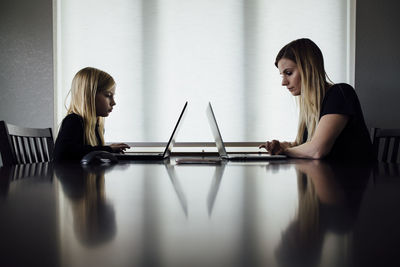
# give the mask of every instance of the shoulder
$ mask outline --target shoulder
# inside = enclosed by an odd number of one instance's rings
[[[64,119],[65,120],[76,120],[83,121],[83,119],[80,115],[73,113],[71,113],[67,115]]]
[[[359,102],[356,93],[354,89],[351,85],[344,83],[335,84],[330,87],[326,93],[322,103],[321,111],[320,115],[331,114],[340,114],[353,115],[356,113]]]
[[[342,98],[342,97],[347,98],[347,97],[356,96],[356,93],[354,89],[351,85],[344,83],[338,83],[340,84],[335,84],[330,87],[327,91],[325,97],[325,98],[329,97],[334,96]]]
[[[323,105],[332,102],[344,102],[347,104],[355,104],[358,102],[358,98],[354,89],[351,85],[344,83],[338,83],[340,84],[335,84],[330,87],[327,91],[323,100]]]
[[[62,124],[62,128],[63,126],[66,127],[81,126],[83,127],[84,120],[83,119],[81,116],[74,113],[70,113],[72,114],[69,114],[63,119]]]

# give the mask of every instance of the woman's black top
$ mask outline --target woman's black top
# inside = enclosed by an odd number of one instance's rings
[[[337,138],[330,152],[327,157],[327,159],[340,160],[376,160],[376,154],[373,148],[368,130],[365,123],[360,103],[355,91],[350,85],[343,83],[339,84],[335,84],[329,88],[323,100],[320,113],[320,118],[327,114],[342,114],[348,116],[349,119],[345,127]]]
[[[109,152],[113,152],[110,146],[96,146],[86,145],[84,141],[84,121],[82,117],[76,114],[70,114],[65,117],[63,121],[55,143],[54,152],[54,160],[80,160],[83,156],[92,151],[101,150]],[[101,142],[100,136],[98,131],[98,127],[96,125],[95,132],[99,145]]]

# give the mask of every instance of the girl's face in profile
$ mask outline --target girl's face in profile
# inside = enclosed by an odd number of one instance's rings
[[[114,105],[116,104],[114,100],[115,90],[115,86],[111,88],[97,93],[95,98],[96,116],[107,117],[112,111]]]
[[[301,94],[301,78],[300,73],[297,67],[297,64],[291,60],[289,59],[283,58],[278,61],[278,68],[280,73],[282,77],[282,86],[286,86],[293,96],[297,96]]]

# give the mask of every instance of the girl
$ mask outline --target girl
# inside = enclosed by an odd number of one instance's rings
[[[79,160],[86,154],[92,151],[99,150],[121,153],[130,146],[122,143],[112,144],[109,146],[104,146],[104,117],[107,117],[112,110],[115,103],[114,99],[115,89],[115,81],[110,75],[98,69],[88,67],[79,71],[73,79],[71,89],[71,102],[68,110],[68,114],[63,121],[55,144],[54,155],[54,160]]]
[[[277,140],[268,141],[259,147],[264,148],[272,154],[285,154],[290,157],[318,159],[322,158],[341,159],[374,159],[375,157],[367,128],[365,124],[360,104],[354,89],[349,84],[333,84],[329,82],[325,72],[322,52],[314,42],[308,39],[298,39],[288,44],[281,49],[276,58],[275,64],[282,76],[282,86],[286,86],[292,95],[297,97],[300,112],[299,117],[299,123],[297,136],[295,142],[281,142]]]

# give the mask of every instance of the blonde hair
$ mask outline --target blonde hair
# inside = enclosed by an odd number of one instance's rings
[[[96,115],[96,107],[95,102],[96,94],[103,91],[108,90],[115,86],[115,81],[108,73],[95,68],[87,67],[77,72],[73,79],[70,92],[71,94],[71,101],[68,110],[68,114],[74,113],[81,116],[84,122],[84,143],[93,146],[100,145],[104,145],[104,118]],[[98,143],[95,132],[96,125],[98,125],[98,131],[101,143]]]
[[[82,197],[74,200],[71,204],[74,218],[74,228],[77,239],[83,243],[84,245],[91,246],[99,245],[111,240],[115,233],[115,216],[114,211],[111,206],[107,203],[105,189],[105,180],[104,171],[97,171],[95,172],[88,172],[86,177],[84,175],[83,187],[84,191]]]
[[[289,59],[296,63],[301,79],[301,93],[297,98],[299,109],[299,120],[298,131],[296,141],[298,145],[304,142],[303,137],[306,130],[308,134],[306,141],[310,141],[313,136],[319,120],[322,102],[327,90],[332,84],[327,76],[324,68],[324,64],[322,52],[316,44],[309,39],[304,38],[292,41],[281,49],[276,58],[275,65],[283,58]]]
[[[316,238],[317,229],[319,229],[319,202],[317,194],[312,179],[305,174],[298,170],[296,170],[297,174],[298,192],[299,203],[298,210],[298,227],[299,233],[303,240],[310,239],[312,240]]]

